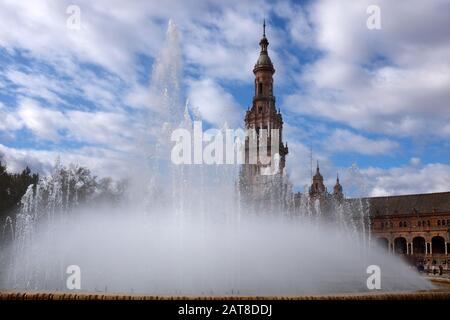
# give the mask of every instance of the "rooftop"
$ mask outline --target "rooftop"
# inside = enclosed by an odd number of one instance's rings
[[[410,214],[433,213],[433,212],[440,213],[450,213],[450,192],[441,192],[437,193],[415,194],[407,195],[389,196],[365,198],[370,204],[370,215],[374,216]],[[354,198],[349,200],[355,200]]]

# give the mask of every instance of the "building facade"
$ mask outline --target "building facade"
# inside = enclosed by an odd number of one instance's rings
[[[376,241],[389,252],[402,256],[413,264],[423,266],[427,269],[442,266],[449,271],[450,257],[450,192],[437,193],[421,194],[394,196],[368,198],[370,205],[370,214],[372,222],[372,232]]]
[[[328,192],[318,164],[310,186],[307,198],[313,211],[327,212],[335,210],[336,206],[343,205],[350,210],[358,203],[364,203],[368,208],[368,217],[370,226],[371,238],[390,253],[402,256],[412,264],[428,269],[441,266],[446,270],[450,270],[450,192],[366,198],[360,199],[346,199],[338,175],[332,192]],[[247,111],[245,117],[245,126],[247,130],[253,129],[258,142],[261,138],[260,133],[263,130],[277,129],[279,136],[277,150],[271,150],[269,145],[267,152],[270,156],[275,153],[278,159],[271,159],[269,163],[262,163],[258,157],[257,163],[250,163],[249,155],[254,151],[248,137],[245,144],[245,163],[242,168],[240,178],[240,190],[245,203],[254,203],[256,210],[274,210],[273,203],[286,203],[285,199],[294,199],[283,207],[294,211],[304,197],[301,193],[289,193],[284,175],[284,170],[289,147],[283,143],[283,119],[280,110],[276,108],[276,101],[273,88],[273,77],[275,70],[268,53],[269,42],[265,34],[265,24],[264,22],[262,39],[259,44],[261,48],[259,56],[253,70],[255,76],[254,85],[254,95],[252,105]],[[264,174],[268,169],[272,168],[276,160],[276,174]],[[259,155],[259,145],[253,146]]]

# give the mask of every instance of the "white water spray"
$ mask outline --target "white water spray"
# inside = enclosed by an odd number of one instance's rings
[[[294,215],[290,210],[296,199],[286,196],[287,207],[278,205],[279,198],[272,199],[267,208],[256,213],[249,213],[242,207],[236,183],[239,167],[227,165],[215,166],[202,165],[176,166],[169,162],[170,142],[168,132],[180,126],[189,127],[192,123],[189,113],[181,104],[181,56],[178,33],[174,24],[169,22],[166,44],[155,66],[152,78],[152,96],[160,109],[155,115],[161,126],[151,131],[160,133],[147,150],[152,150],[144,173],[135,173],[130,200],[117,207],[70,209],[78,200],[77,191],[82,185],[76,172],[65,173],[57,165],[52,176],[41,181],[35,189],[29,188],[22,201],[22,210],[16,218],[14,240],[11,247],[3,257],[0,287],[8,289],[37,290],[66,290],[66,268],[70,265],[80,265],[82,275],[81,290],[91,292],[104,291],[128,293],[167,294],[243,294],[250,295],[301,294],[366,291],[367,267],[374,264],[381,267],[383,291],[428,289],[432,287],[397,258],[370,246],[362,235],[358,223],[352,224],[353,218],[344,206],[336,210],[337,222],[324,223],[314,212],[319,212],[305,196],[300,198]]]

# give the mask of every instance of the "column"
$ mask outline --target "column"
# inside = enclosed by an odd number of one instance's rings
[[[430,244],[430,252],[428,253],[432,254],[432,242],[428,243]]]
[[[425,242],[425,254],[428,254],[428,244],[429,243]]]
[[[450,244],[450,243],[446,243],[445,249],[445,253],[446,255],[449,254],[448,249],[448,248]],[[446,265],[447,270],[450,270],[450,267],[448,263]]]
[[[413,255],[413,243],[412,242],[409,244],[410,248],[410,254]]]

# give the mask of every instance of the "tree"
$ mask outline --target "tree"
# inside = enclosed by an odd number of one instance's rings
[[[39,174],[32,174],[30,168],[26,167],[21,173],[9,173],[6,166],[0,162],[0,228],[4,225],[6,217],[9,215],[13,215],[19,208],[21,199],[30,185],[36,185],[39,179]]]

